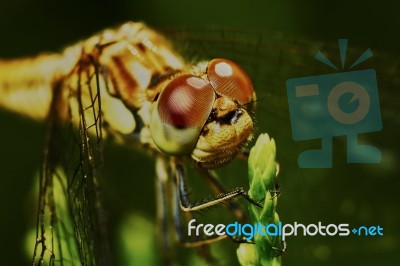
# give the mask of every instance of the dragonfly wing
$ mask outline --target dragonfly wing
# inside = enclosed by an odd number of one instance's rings
[[[307,72],[311,75],[336,71],[330,66],[324,66],[321,62],[314,59],[318,51],[322,53],[333,62],[339,71],[347,71],[368,48],[353,45],[350,38],[348,42],[347,52],[343,68],[341,64],[341,56],[337,40],[333,40],[330,42],[314,40],[309,38],[278,32],[266,32],[210,28],[212,29],[164,29],[163,33],[171,39],[176,45],[178,50],[188,58],[195,59],[225,57],[236,61],[252,74],[252,78],[256,78],[256,82],[264,74],[264,79],[275,80],[280,77],[285,78],[291,78],[291,75],[302,74]],[[386,77],[391,77],[390,81],[400,84],[400,56],[375,50],[371,47],[373,54],[372,59],[360,65],[361,70],[372,65]]]
[[[235,61],[249,73],[254,84],[257,96],[268,97],[271,110],[282,111],[282,99],[285,100],[286,96],[285,84],[287,79],[308,76],[372,68],[376,70],[379,88],[381,97],[386,97],[388,91],[400,86],[400,56],[386,52],[376,51],[371,47],[373,54],[371,58],[351,68],[352,64],[356,62],[369,47],[356,47],[349,38],[344,67],[341,63],[341,56],[337,39],[330,42],[314,40],[300,36],[274,32],[243,31],[232,29],[217,29],[165,29],[164,33],[176,44],[178,50],[188,58],[193,59],[198,59],[222,57]],[[314,58],[319,50],[338,68],[335,69],[318,61]]]
[[[240,66],[244,68],[251,78],[257,95],[256,114],[257,128],[261,131],[266,131],[277,137],[282,146],[293,146],[292,140],[288,97],[286,89],[286,81],[289,79],[347,72],[355,70],[374,69],[376,73],[376,77],[379,94],[379,102],[386,107],[381,109],[382,120],[391,121],[397,121],[397,111],[400,107],[400,101],[394,100],[393,93],[398,93],[400,85],[400,56],[389,52],[377,51],[372,47],[361,47],[353,44],[351,39],[349,39],[343,68],[340,50],[337,39],[330,42],[320,41],[293,35],[274,32],[251,32],[232,29],[174,29],[163,31],[170,38],[185,57],[197,59],[221,57],[230,59],[237,62]],[[337,68],[337,70],[315,59],[318,50],[325,55]],[[374,52],[372,57],[353,67],[350,67],[361,58],[369,48]],[[368,138],[371,143],[379,143],[383,135],[369,134]],[[291,161],[293,155],[289,152],[282,156]],[[389,130],[379,134],[385,134],[388,138],[392,138]]]
[[[111,261],[107,238],[106,219],[103,209],[102,197],[100,189],[101,183],[101,168],[103,163],[102,144],[102,115],[101,108],[99,68],[97,62],[93,59],[88,62],[80,61],[70,76],[54,85],[53,101],[50,110],[47,128],[45,154],[41,174],[38,218],[37,239],[34,255],[34,264],[61,262],[62,265],[110,265]]]

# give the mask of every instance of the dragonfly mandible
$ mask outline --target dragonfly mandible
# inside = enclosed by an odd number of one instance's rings
[[[211,170],[227,163],[237,156],[253,135],[253,107],[256,98],[251,79],[240,66],[232,61],[219,58],[188,65],[175,51],[165,38],[142,23],[126,23],[115,29],[108,29],[64,50],[62,54],[44,54],[34,58],[0,62],[0,106],[36,119],[47,120],[46,148],[40,178],[39,205],[36,241],[32,264],[42,264],[47,259],[50,264],[63,261],[68,262],[63,256],[66,252],[64,238],[69,234],[61,231],[66,219],[59,211],[58,194],[64,192],[73,226],[72,234],[78,249],[80,263],[84,265],[109,265],[111,261],[101,190],[102,139],[110,137],[123,144],[143,147],[156,157],[157,191],[161,229],[164,235],[163,245],[165,250],[170,250],[166,222],[168,201],[171,201],[178,240],[185,246],[196,247],[227,237],[188,239],[184,237],[179,211],[195,212],[223,202],[229,202],[229,208],[241,219],[244,215],[241,210],[231,199],[241,196],[252,204],[259,205],[257,199],[251,199],[242,187],[228,192]],[[185,182],[183,162],[183,157],[189,157],[197,166],[202,175],[217,195],[201,203],[190,203]],[[169,193],[170,182],[174,189]],[[61,189],[55,189],[56,182]],[[171,200],[166,195],[173,195]]]

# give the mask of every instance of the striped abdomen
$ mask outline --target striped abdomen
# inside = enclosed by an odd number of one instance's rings
[[[76,63],[80,54],[76,47],[74,48],[66,49],[64,54],[44,54],[36,57],[4,61],[0,60],[0,107],[28,116],[32,118],[41,120],[45,118],[49,109],[52,97],[52,88],[57,79],[61,78],[69,73]]]

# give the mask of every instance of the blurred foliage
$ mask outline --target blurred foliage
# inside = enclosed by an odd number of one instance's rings
[[[345,163],[345,138],[334,138],[334,165],[332,169],[298,169],[297,156],[302,151],[319,145],[318,141],[302,143],[292,141],[284,82],[289,78],[330,71],[316,64],[310,69],[312,54],[307,62],[302,61],[307,57],[294,58],[277,55],[269,61],[258,55],[254,45],[249,45],[247,70],[255,82],[258,98],[256,115],[258,132],[268,132],[276,141],[279,148],[277,158],[281,166],[280,178],[283,195],[280,199],[280,219],[286,223],[298,222],[347,223],[354,225],[381,225],[384,229],[384,237],[292,237],[288,239],[288,251],[283,258],[283,265],[395,265],[399,264],[400,242],[398,190],[400,186],[398,127],[400,129],[399,108],[399,87],[385,85],[385,81],[379,86],[383,125],[383,131],[362,136],[361,140],[382,149],[383,161],[376,165],[349,165]],[[158,28],[184,27],[201,29],[205,27],[264,33],[273,35],[294,36],[296,41],[286,43],[288,47],[297,42],[306,41],[314,53],[320,46],[312,46],[315,40],[335,44],[338,37],[349,37],[351,45],[388,53],[392,59],[398,58],[400,43],[400,26],[398,19],[399,1],[319,1],[315,0],[289,1],[227,1],[151,1],[77,1],[53,1],[1,0],[0,5],[0,59],[32,55],[41,51],[57,51],[104,28],[129,20],[141,20]],[[0,206],[3,218],[0,223],[1,252],[4,265],[25,265],[31,261],[26,255],[24,242],[27,233],[35,224],[35,205],[38,201],[31,195],[35,174],[40,166],[43,148],[44,126],[0,110],[1,129],[0,134]],[[121,147],[108,140],[105,149],[106,194],[114,253],[121,257],[117,262],[122,265],[129,248],[136,249],[135,231],[139,226],[148,231],[155,222],[154,172],[152,159],[128,147]],[[218,172],[227,187],[247,186],[246,162],[234,162]],[[225,265],[235,265],[237,244],[226,241],[213,245],[213,254],[222,256]],[[199,218],[208,222],[225,223],[230,221],[226,209],[216,208]],[[177,253],[182,265],[201,265],[202,261],[195,257],[193,250],[180,248]],[[199,178],[190,171],[193,197],[200,198],[210,194]],[[234,50],[214,49],[214,43],[210,42],[203,57],[218,52],[219,56],[232,57],[238,56]],[[268,68],[282,67],[286,70],[269,76],[258,76]],[[159,262],[150,255],[155,248],[148,254],[148,263]],[[151,245],[154,240],[143,238],[143,245]],[[369,67],[373,68],[378,59],[371,59]],[[122,233],[126,227],[133,229],[132,233]],[[378,78],[386,74],[378,71]],[[121,242],[126,243],[125,247],[118,246]],[[144,259],[144,253],[136,259]],[[292,64],[285,65],[287,58]],[[394,70],[398,64],[390,65]]]

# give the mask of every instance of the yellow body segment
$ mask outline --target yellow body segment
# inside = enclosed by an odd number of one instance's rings
[[[216,116],[214,121],[207,123],[204,127],[202,133],[199,137],[196,146],[191,155],[192,159],[205,168],[214,168],[222,165],[230,161],[239,152],[241,147],[249,140],[252,138],[253,128],[253,121],[247,110],[240,107],[234,101],[221,97],[214,102],[214,108]],[[235,112],[235,117],[227,121],[222,122],[219,120],[231,112]]]

